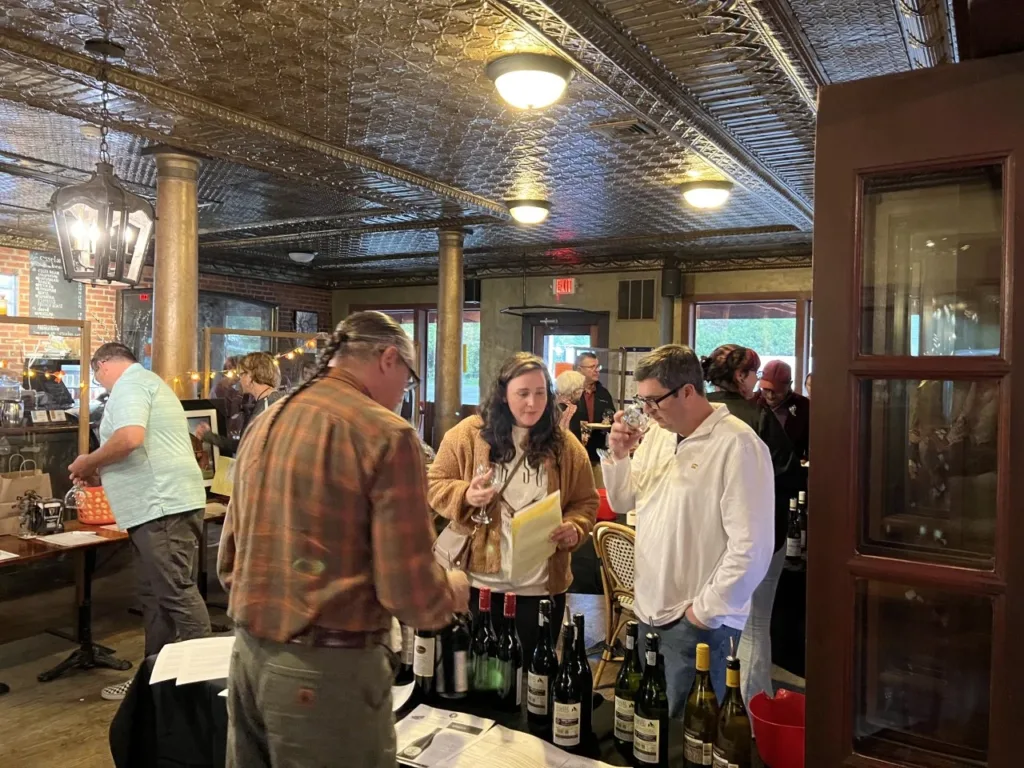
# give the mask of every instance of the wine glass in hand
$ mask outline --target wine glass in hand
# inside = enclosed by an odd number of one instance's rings
[[[495,495],[494,480],[496,472],[496,465],[488,463],[481,463],[476,468],[473,479],[466,493],[466,502],[477,509],[470,518],[477,525],[489,525],[491,521],[487,508]]]
[[[643,435],[641,430],[630,426],[625,420],[625,412],[621,411],[615,414],[609,437],[609,448],[613,458],[617,460],[624,459],[635,449]]]

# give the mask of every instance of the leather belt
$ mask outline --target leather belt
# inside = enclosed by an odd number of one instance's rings
[[[390,634],[387,630],[361,631],[334,630],[313,626],[300,635],[290,639],[289,643],[314,647],[348,649],[370,648],[378,644],[387,644]]]

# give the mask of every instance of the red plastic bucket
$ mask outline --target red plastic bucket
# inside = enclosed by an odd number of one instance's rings
[[[605,489],[598,489],[599,501],[599,506],[596,515],[597,522],[614,522],[617,518],[608,501],[607,497],[607,493]]]
[[[782,689],[772,698],[762,691],[748,703],[757,747],[763,762],[771,768],[805,768],[805,695]]]

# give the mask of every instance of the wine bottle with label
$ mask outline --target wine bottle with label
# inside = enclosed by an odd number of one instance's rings
[[[593,731],[593,675],[586,652],[585,633],[585,618],[583,613],[577,613],[572,616],[575,629],[575,647],[574,654],[579,671],[582,711],[581,726],[583,739],[589,738]]]
[[[582,742],[582,701],[579,668],[575,656],[573,645],[575,626],[569,621],[565,621],[563,628],[562,657],[558,673],[554,681],[553,692],[552,741],[556,746],[571,750],[578,749]]]
[[[669,724],[669,707],[664,660],[660,652],[660,636],[649,632],[646,636],[646,662],[642,680],[635,700],[633,754],[637,765],[668,768]]]
[[[785,564],[788,570],[798,569],[802,564],[803,558],[797,498],[790,498],[786,543]]]
[[[629,621],[626,628],[626,655],[616,680],[614,697],[614,737],[619,750],[625,757],[631,757],[633,753],[634,729],[634,715],[635,703],[643,676],[643,672],[638,645],[638,622]]]
[[[436,691],[443,699],[461,699],[467,697],[469,690],[468,674],[470,643],[470,631],[463,616],[456,616],[452,624],[440,633],[438,652],[438,662],[436,672]]]
[[[497,707],[506,711],[520,711],[522,702],[523,653],[516,626],[515,616],[516,612],[516,595],[510,592],[505,594],[503,610],[504,624],[498,645],[498,672]]]
[[[474,692],[482,693],[486,697],[491,696],[496,689],[498,638],[493,626],[491,611],[491,590],[486,588],[480,588],[478,610],[472,645],[472,675],[471,686]]]
[[[420,757],[431,745],[436,735],[444,729],[436,728],[429,733],[422,736],[411,743],[401,750],[397,756],[398,758],[415,759]]]
[[[751,725],[743,701],[740,689],[740,664],[738,658],[728,657],[726,664],[726,692],[720,711],[713,751],[713,768],[751,768],[753,747]]]
[[[527,684],[527,706],[528,724],[531,730],[543,734],[550,730],[551,722],[553,682],[558,671],[558,660],[554,650],[551,638],[551,615],[552,605],[550,600],[541,600],[539,604],[538,619],[539,630],[537,643],[530,662]]]
[[[400,656],[401,664],[398,672],[396,676],[396,685],[404,685],[414,681],[413,665],[415,642],[415,630],[410,626],[401,623],[401,652]]]
[[[437,647],[436,631],[432,630],[417,630],[415,634],[413,668],[415,683],[420,692],[427,701],[431,700],[434,694],[435,674]]]
[[[710,647],[704,643],[699,643],[696,647],[696,674],[687,700],[684,717],[684,765],[688,768],[701,768],[712,765],[714,740],[716,735],[719,710],[717,699],[712,685],[710,673]]]
[[[798,491],[798,519],[801,537],[801,546],[802,556],[806,561],[807,545],[807,537],[808,517],[807,496],[806,491]]]

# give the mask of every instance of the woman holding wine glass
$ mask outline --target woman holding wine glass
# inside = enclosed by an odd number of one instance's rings
[[[470,604],[475,613],[481,586],[492,590],[491,609],[495,626],[501,626],[504,593],[513,592],[517,595],[515,620],[525,659],[531,658],[538,636],[538,611],[540,599],[552,599],[555,617],[564,615],[565,594],[571,582],[570,553],[583,545],[594,524],[598,501],[588,454],[578,440],[560,426],[551,379],[542,359],[522,351],[505,360],[478,415],[465,419],[445,435],[428,472],[428,497],[433,509],[472,539],[467,569],[472,590]],[[526,573],[514,573],[511,522],[516,513],[557,490],[561,493],[562,523],[550,536],[556,551],[546,562]],[[561,621],[552,621],[553,633],[557,633]]]

